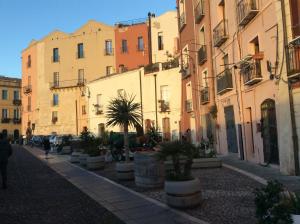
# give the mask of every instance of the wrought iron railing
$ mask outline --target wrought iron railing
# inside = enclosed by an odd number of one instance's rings
[[[204,9],[205,11],[204,5],[205,7],[204,2],[204,0],[198,0],[198,3],[195,8],[195,19],[196,23],[199,23],[201,21],[205,14],[205,13]]]
[[[32,86],[30,85],[25,86],[23,88],[23,92],[24,94],[28,94],[32,92]]]
[[[179,60],[177,59],[173,59],[173,60],[166,62],[162,63],[162,70],[166,70],[174,68],[179,67]]]
[[[244,26],[250,22],[258,13],[259,11],[258,9],[256,0],[240,0],[237,5],[237,11],[238,23],[240,26]]]
[[[240,74],[243,76],[244,84],[247,85],[252,85],[261,81],[262,80],[261,65],[261,60],[250,60],[252,61],[247,61],[241,64]]]
[[[209,103],[210,99],[209,91],[209,87],[207,87],[203,88],[200,92],[200,100],[201,104],[204,104]]]
[[[300,74],[300,46],[289,46],[288,49],[288,55],[289,59],[288,68],[288,76],[291,76],[296,74]]]
[[[224,71],[217,76],[217,92],[218,94],[222,94],[233,89],[232,73],[230,69],[225,69]]]
[[[214,47],[220,47],[228,38],[228,24],[227,20],[223,19],[223,20],[219,22],[219,23],[213,30],[213,39]]]
[[[86,80],[84,79],[73,79],[75,80],[70,80],[60,81],[50,82],[50,89],[69,88],[74,87],[81,87],[85,85],[86,84]]]
[[[198,64],[201,65],[205,63],[207,59],[207,50],[206,45],[203,45],[199,48],[198,53]]]
[[[185,103],[185,108],[187,112],[189,112],[193,111],[193,109],[192,100],[190,99],[188,100],[186,100]]]
[[[164,100],[159,100],[160,108],[160,112],[169,112],[170,110],[170,103],[168,101]]]
[[[14,99],[13,101],[13,105],[20,106],[21,104],[21,100],[19,99]]]
[[[149,64],[144,67],[144,74],[147,74],[157,72],[159,71],[159,63],[154,63],[156,64]]]
[[[182,30],[186,24],[186,17],[185,13],[183,13],[180,15],[179,22],[179,29]]]

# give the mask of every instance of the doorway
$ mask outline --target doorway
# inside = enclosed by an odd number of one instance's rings
[[[163,140],[166,141],[170,141],[171,139],[170,124],[170,119],[166,117],[167,118],[163,118],[162,120],[163,136]]]
[[[232,153],[236,153],[238,152],[237,141],[236,127],[235,123],[234,110],[233,106],[229,106],[224,108],[225,118],[226,128],[227,140],[228,148],[228,152]]]
[[[275,105],[275,101],[271,99],[266,99],[261,105],[261,122],[262,132],[261,132],[263,140],[264,156],[264,162],[267,163],[275,164],[279,164],[279,153],[278,148],[277,127],[276,112]]]

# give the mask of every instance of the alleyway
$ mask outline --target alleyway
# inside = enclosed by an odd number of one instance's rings
[[[14,146],[14,153],[9,162],[9,181],[7,190],[0,189],[0,224],[43,224],[47,223],[68,224],[91,224],[95,223],[100,224],[121,224],[122,222],[110,212],[83,193],[66,180],[40,161],[34,157],[27,151],[17,146]]]

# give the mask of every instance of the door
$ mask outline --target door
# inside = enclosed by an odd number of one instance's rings
[[[275,105],[275,101],[271,99],[266,99],[261,105],[261,119],[262,133],[264,152],[264,162],[266,163],[279,164],[279,153],[278,148],[277,127],[276,114]]]
[[[17,140],[19,139],[19,131],[20,130],[16,129],[14,131],[14,139]]]
[[[171,140],[170,125],[170,119],[168,118],[163,118],[162,120],[163,126],[162,124],[163,130],[163,137],[164,141],[169,141]]]
[[[245,109],[244,117],[245,123],[244,128],[245,126],[245,141],[246,155],[252,159],[254,159],[254,140],[253,133],[252,108],[250,107]]]
[[[228,152],[232,153],[236,153],[238,152],[237,141],[236,127],[235,123],[234,112],[233,106],[229,106],[224,108],[225,118],[226,128],[227,140],[228,148]]]
[[[103,137],[103,136],[105,132],[105,127],[104,123],[100,123],[99,125],[98,123],[98,135],[99,137]]]

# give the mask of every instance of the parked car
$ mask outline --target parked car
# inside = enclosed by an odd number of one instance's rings
[[[33,146],[40,147],[43,145],[43,137],[45,136],[39,135],[35,135],[37,136],[33,136],[31,140],[31,143]]]

